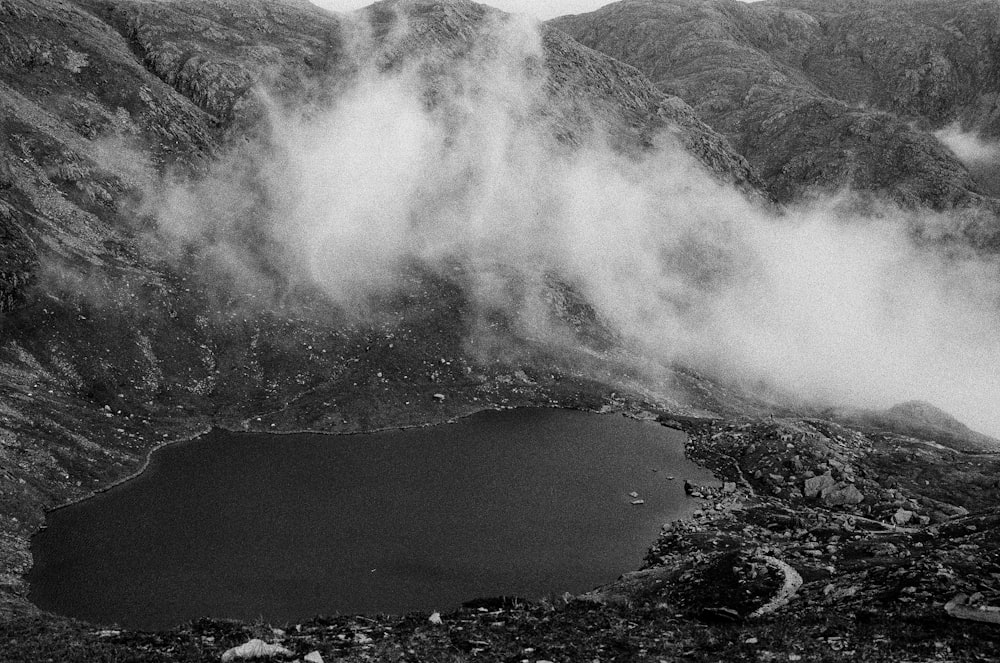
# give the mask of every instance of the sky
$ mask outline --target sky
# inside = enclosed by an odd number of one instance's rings
[[[610,3],[614,0],[487,0],[483,3],[511,13],[524,13],[533,15],[544,20],[568,14],[589,12]],[[314,4],[335,11],[347,11],[359,8],[371,4],[373,0],[309,0]]]

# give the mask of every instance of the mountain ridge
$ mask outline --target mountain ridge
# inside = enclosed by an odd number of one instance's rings
[[[652,356],[608,322],[580,283],[552,269],[540,274],[502,264],[502,252],[488,253],[485,274],[458,252],[436,261],[405,253],[390,287],[374,292],[356,309],[288,266],[279,220],[299,209],[281,196],[299,182],[267,177],[287,173],[318,132],[288,146],[278,139],[318,119],[370,79],[388,78],[406,93],[386,98],[414,104],[416,120],[380,143],[394,147],[437,120],[455,127],[495,91],[475,87],[485,55],[505,46],[488,28],[522,25],[503,13],[465,0],[386,2],[342,16],[296,0],[1,0],[0,7],[0,483],[0,636],[14,660],[43,660],[66,650],[86,661],[106,657],[205,660],[253,637],[286,638],[267,628],[202,620],[163,635],[105,631],[39,613],[28,599],[29,535],[43,525],[45,510],[86,497],[135,473],[156,446],[197,435],[212,426],[275,433],[306,430],[340,433],[445,422],[482,409],[539,405],[621,413],[682,429],[690,435],[688,454],[715,472],[723,486],[691,487],[710,500],[703,513],[665,533],[650,554],[649,568],[597,594],[559,604],[498,605],[510,627],[498,630],[496,606],[455,613],[467,634],[416,618],[320,618],[295,631],[297,656],[313,651],[354,660],[411,650],[426,658],[602,657],[612,642],[627,656],[748,656],[748,635],[818,657],[827,637],[803,638],[804,633],[842,633],[862,651],[889,660],[912,660],[926,639],[908,637],[932,620],[934,640],[991,653],[984,629],[939,621],[935,612],[954,589],[997,596],[988,574],[996,565],[989,505],[999,497],[994,454],[997,444],[936,410],[911,404],[881,412],[835,411],[760,383]],[[868,85],[799,71],[817,42],[822,5],[798,0],[748,5],[718,0],[652,3],[628,0],[606,11],[657,6],[698,12],[696,38],[665,54],[634,32],[618,59],[571,38],[593,18],[568,17],[526,30],[533,40],[501,63],[541,92],[506,117],[558,157],[528,175],[546,176],[586,149],[644,177],[674,175],[678,197],[693,189],[719,199],[666,210],[688,235],[656,256],[692,269],[666,275],[692,279],[699,295],[727,285],[726,254],[704,250],[702,232],[718,238],[812,192],[854,185],[918,210],[967,211],[988,249],[995,230],[995,199],[983,194],[962,164],[909,118],[853,107]],[[800,570],[805,584],[792,609],[764,619],[717,625],[768,604],[780,575],[768,558],[782,557]],[[985,96],[960,113],[919,85],[901,104],[928,113],[927,128],[958,118],[987,125],[995,120]],[[624,195],[608,204],[601,246],[625,235],[641,248],[659,238],[644,226],[615,226],[628,212]],[[416,189],[417,211],[436,219],[436,195],[484,176],[461,161],[444,188]],[[687,312],[703,301],[663,287],[662,301]],[[358,214],[366,224],[393,213],[387,197]],[[608,167],[587,182],[594,197],[616,182]],[[180,239],[160,226],[172,204],[181,210]],[[853,621],[862,601],[885,612],[864,617],[880,640]],[[730,226],[703,223],[703,208],[733,214]],[[968,545],[982,546],[993,557],[977,566],[966,560]],[[657,208],[662,201],[642,189],[626,202]],[[472,135],[475,156],[489,149],[489,131]],[[580,273],[609,267],[586,253]],[[670,66],[644,74],[646,55]],[[678,61],[694,67],[682,76],[668,70]],[[624,299],[650,294],[635,282]],[[930,568],[955,568],[947,583]],[[837,4],[864,14],[864,3]],[[451,84],[463,94],[441,100]],[[322,128],[336,134],[340,115]],[[533,193],[525,185],[510,205]],[[554,254],[559,244],[529,248]]]
[[[922,0],[917,3],[819,3],[791,0],[745,4],[733,0],[679,1],[624,0],[591,13],[553,19],[549,24],[646,72],[659,88],[690,101],[702,119],[728,137],[759,171],[775,197],[786,203],[817,191],[830,192],[845,188],[884,195],[903,206],[966,210],[970,214],[969,233],[978,243],[996,249],[997,200],[986,194],[954,155],[927,132],[957,121],[993,136],[996,115],[988,109],[997,87],[997,43],[989,27],[996,20],[988,3],[971,0],[960,4]]]

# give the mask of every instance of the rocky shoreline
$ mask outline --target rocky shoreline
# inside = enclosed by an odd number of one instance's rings
[[[167,632],[143,633],[98,628],[51,615],[23,615],[0,625],[12,661],[32,660],[72,644],[80,658],[145,656],[170,661],[219,660],[225,652],[255,637],[288,651],[274,660],[301,660],[316,651],[325,660],[651,660],[928,660],[944,652],[957,660],[988,660],[1000,653],[1000,632],[995,624],[967,616],[991,616],[990,606],[1000,605],[1000,518],[989,509],[992,493],[950,515],[922,504],[919,483],[907,479],[908,470],[928,464],[895,462],[896,474],[884,470],[884,456],[926,448],[918,439],[873,439],[859,432],[804,420],[748,420],[740,422],[675,418],[660,413],[659,422],[688,432],[688,456],[713,471],[722,485],[690,485],[691,496],[703,500],[692,516],[666,525],[642,569],[584,595],[537,601],[482,599],[432,621],[429,615],[320,617],[298,624],[267,625],[203,619]],[[850,479],[864,498],[858,503],[825,500],[821,491],[810,495],[805,484],[843,456],[850,461],[828,471],[835,482]],[[1000,471],[1000,457],[969,454],[974,471],[952,464],[953,481],[968,482]],[[935,522],[900,525],[896,520],[900,501]],[[627,414],[648,419],[648,408],[630,407]],[[955,489],[947,484],[934,486],[935,491]]]

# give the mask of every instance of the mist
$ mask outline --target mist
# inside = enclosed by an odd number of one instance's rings
[[[975,131],[966,130],[957,122],[934,133],[935,137],[947,146],[966,167],[985,193],[995,196],[1000,195],[1000,140],[985,137]]]
[[[975,132],[963,130],[959,124],[955,123],[938,131],[934,135],[950,149],[966,165],[987,162],[995,162],[1000,160],[1000,141],[985,139]]]
[[[510,13],[522,13],[532,15],[544,20],[570,14],[584,13],[596,10],[611,3],[607,0],[492,0],[489,5]],[[369,0],[312,0],[313,4],[333,11],[342,12],[355,10],[371,4]],[[740,0],[748,3],[757,2],[761,0]]]
[[[485,307],[508,306],[497,273],[517,273],[542,288],[540,275],[553,275],[571,285],[591,303],[602,320],[655,362],[692,364],[739,381],[764,381],[799,398],[835,405],[885,407],[910,399],[928,400],[985,433],[1000,434],[1000,371],[1000,267],[993,258],[915,243],[910,227],[947,227],[952,221],[944,215],[906,213],[887,207],[870,217],[849,217],[835,199],[775,212],[764,210],[713,177],[665,132],[643,155],[619,153],[598,130],[570,144],[555,137],[538,23],[525,17],[487,19],[473,49],[460,57],[430,48],[386,71],[377,54],[406,43],[406,22],[401,18],[388,46],[373,44],[362,26],[353,31],[358,72],[329,108],[289,109],[271,101],[268,137],[263,143],[237,146],[200,181],[163,181],[146,196],[146,210],[157,219],[151,238],[167,256],[195,255],[214,274],[225,274],[228,287],[272,291],[302,285],[319,289],[333,303],[359,315],[371,314],[372,301],[398,287],[401,271],[413,264],[444,272],[461,265],[471,294]],[[521,302],[509,314],[523,317],[543,308]]]

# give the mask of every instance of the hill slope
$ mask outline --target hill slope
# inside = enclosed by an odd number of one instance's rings
[[[164,660],[215,658],[257,628],[203,621],[170,635],[108,634],[37,612],[27,599],[28,538],[43,522],[45,509],[92,494],[139,471],[151,448],[219,426],[246,430],[347,432],[440,422],[484,408],[541,405],[623,412],[688,430],[692,454],[730,484],[708,515],[663,540],[637,584],[607,590],[618,598],[462,613],[471,633],[428,631],[426,619],[339,620],[348,637],[321,619],[301,630],[296,651],[318,647],[331,656],[399,655],[401,651],[467,660],[489,645],[502,660],[545,651],[600,657],[615,642],[625,654],[742,653],[746,640],[727,625],[708,635],[698,621],[737,595],[729,569],[752,571],[761,592],[739,599],[741,611],[766,595],[776,577],[758,557],[729,558],[768,545],[805,572],[810,610],[794,628],[847,619],[826,596],[870,598],[900,589],[882,577],[849,594],[866,576],[860,565],[832,578],[842,551],[880,569],[886,548],[869,551],[900,509],[929,530],[893,532],[900,550],[914,536],[927,546],[919,564],[955,564],[959,580],[922,591],[911,618],[956,587],[989,591],[991,566],[969,571],[960,546],[989,543],[950,521],[997,498],[994,459],[965,456],[922,439],[983,451],[997,444],[933,410],[909,405],[881,415],[831,413],[787,394],[686,368],[674,348],[653,356],[606,317],[584,275],[610,273],[627,286],[611,294],[671,344],[648,301],[697,317],[702,296],[740,280],[743,255],[726,241],[761,219],[775,198],[790,200],[813,185],[870,187],[910,204],[977,211],[988,241],[993,208],[960,163],[905,118],[849,106],[881,86],[810,59],[822,46],[820,7],[629,1],[604,10],[620,60],[574,40],[563,29],[606,51],[601,24],[583,16],[537,27],[476,3],[391,0],[349,15],[335,15],[298,0],[2,0],[0,7],[0,316],[0,639],[14,658],[45,659],[65,649],[82,659],[159,657]],[[915,93],[898,103],[936,127],[955,117],[992,123],[989,110],[971,113],[940,105],[950,95]],[[640,10],[650,12],[642,39],[614,32]],[[910,652],[911,642],[877,640],[859,634],[866,647]],[[780,618],[759,623],[761,637],[788,632]],[[957,647],[965,633],[947,624],[934,632]],[[675,573],[679,595],[663,595],[662,569]],[[388,626],[371,645],[360,622]],[[671,559],[676,552],[706,565],[695,572]],[[676,644],[660,637],[669,627],[684,631]],[[509,609],[510,628],[497,631],[497,615]],[[658,277],[650,283],[636,278],[638,266]],[[876,628],[891,634],[893,611]],[[682,40],[663,51],[663,34]]]
[[[598,406],[603,394],[633,380],[591,353],[567,354],[565,347],[527,339],[506,305],[485,311],[474,295],[469,273],[411,265],[399,284],[368,303],[378,315],[362,314],[327,298],[314,282],[280,261],[281,229],[265,225],[279,189],[262,180],[277,127],[273,114],[322,112],[374,60],[377,71],[390,72],[406,59],[431,54],[460,61],[504,14],[470,2],[405,4],[402,12],[387,2],[347,19],[302,2],[13,1],[0,4],[0,119],[2,131],[0,211],[0,300],[4,329],[0,355],[3,401],[0,494],[9,511],[0,525],[9,536],[2,571],[20,596],[24,589],[17,578],[28,562],[25,536],[41,523],[42,509],[80,496],[132,472],[158,440],[177,438],[212,425],[274,429],[351,430],[438,420],[500,402],[574,402],[584,394]],[[622,152],[639,154],[664,130],[692,152],[708,172],[756,197],[756,177],[745,161],[683,103],[656,90],[639,72],[550,30],[541,31],[541,93],[530,112],[569,150],[599,130]],[[211,179],[208,191],[231,190],[234,223],[250,224],[237,232],[240,270],[234,270],[199,232],[229,232],[189,215],[199,242],[174,244],[159,225],[163,196],[187,196],[188,183]],[[563,281],[546,278],[541,288],[553,319],[610,350],[615,342],[595,322],[593,309]],[[445,69],[427,82],[430,104],[436,85],[454,74]],[[537,379],[512,382],[508,376],[523,365]],[[455,387],[456,396],[442,406],[431,395]],[[230,186],[242,177],[249,186]]]
[[[688,101],[704,121],[726,135],[759,171],[778,200],[792,201],[809,192],[838,190],[843,187],[883,194],[904,205],[975,210],[970,230],[979,241],[996,248],[996,203],[951,152],[928,132],[956,122],[987,135],[995,135],[998,58],[995,4],[976,0],[962,1],[875,2],[787,0],[747,4],[730,0],[623,0],[592,13],[558,18],[548,22],[582,42],[631,64],[648,74],[659,88]]]

